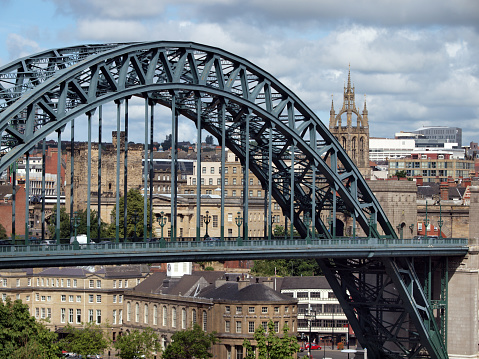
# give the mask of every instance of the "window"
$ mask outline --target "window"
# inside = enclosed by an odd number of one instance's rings
[[[237,183],[237,179],[235,178],[233,178],[233,185],[236,185]]]
[[[206,167],[202,167],[202,173],[205,174],[206,174]]]
[[[158,309],[157,305],[154,305],[153,310],[153,325],[157,325],[158,323]]]
[[[68,288],[71,287],[71,279],[67,279],[67,286]]]
[[[225,306],[225,313],[230,313],[230,306]]]
[[[236,333],[241,333],[242,331],[242,322],[240,321],[236,321]]]
[[[182,308],[182,329],[186,329],[187,325],[187,320],[186,309],[184,308]]]
[[[47,308],[47,318],[50,318],[51,320],[52,314],[51,308]]]
[[[97,303],[101,303],[101,295],[97,295],[96,297],[96,301]]]
[[[172,319],[172,327],[175,328],[176,328],[177,324],[177,316],[176,307],[173,307],[172,310],[172,315],[171,313]]]
[[[225,321],[225,332],[228,333],[230,332],[230,321],[226,320],[228,321]]]
[[[215,172],[215,171],[214,167],[211,167],[210,172],[212,174],[216,173]]]
[[[268,323],[269,322],[263,321],[261,325],[263,326],[265,332],[267,332],[268,328]]]
[[[242,307],[241,306],[237,306],[236,309],[236,314],[242,314]]]
[[[237,172],[237,167],[233,167],[233,174],[236,174]]]
[[[123,324],[122,317],[122,309],[119,309],[119,317],[118,321],[119,319],[119,324]]]
[[[73,287],[76,288],[77,286],[77,279],[74,279],[73,282]]]
[[[89,322],[92,323],[94,322],[94,313],[93,309],[89,309]]]
[[[149,311],[148,304],[145,304],[144,307],[144,323],[147,324],[148,324],[149,319],[148,315],[149,317]]]
[[[248,333],[254,333],[255,329],[255,323],[253,321],[249,321],[251,322],[248,322]]]
[[[206,331],[207,329],[207,312],[205,311],[203,311],[203,331]]]
[[[39,318],[39,308],[37,308],[39,307],[35,308],[35,318]]]
[[[97,317],[96,322],[97,324],[101,324],[101,310],[96,310],[96,319]]]
[[[280,311],[279,312],[279,307],[274,307],[274,313],[278,314]]]
[[[280,322],[276,321],[274,323],[274,331],[277,333],[279,333],[279,323]]]
[[[297,292],[297,298],[308,298],[308,292]]]
[[[30,301],[30,297],[28,294],[26,297],[26,301]]]
[[[116,288],[116,280],[113,280],[113,288]]]
[[[81,323],[81,309],[77,309],[76,312],[76,323],[79,324]]]
[[[129,302],[127,302],[127,321],[130,321],[131,311],[131,303]]]
[[[40,300],[40,296],[39,293],[36,293],[35,296],[35,300],[38,301]]]
[[[95,295],[91,294],[89,296],[89,303],[93,303],[94,301],[94,296]]]
[[[65,323],[65,314],[66,316],[65,308],[61,308],[61,323]]]
[[[70,308],[69,311],[69,323],[73,323],[74,319],[74,312],[72,308]]]
[[[213,227],[216,228],[218,227],[218,215],[214,215],[212,216],[213,218]]]
[[[65,302],[66,300],[66,295],[61,295],[61,302]]]
[[[248,313],[255,313],[255,307],[249,307],[248,309]]]
[[[209,178],[209,185],[213,185],[213,179],[211,178]]]
[[[113,323],[111,324],[116,324],[117,320],[117,310],[115,310],[117,309],[113,310],[112,317],[113,315]]]
[[[268,312],[268,307],[262,307],[262,314],[267,314]]]
[[[73,302],[74,300],[74,296],[73,295],[69,295],[69,302]]]
[[[94,288],[94,280],[89,280],[89,288]]]
[[[113,295],[113,300],[112,298],[113,303],[117,303],[117,295]]]
[[[123,301],[123,295],[119,295],[118,297],[119,299],[119,303],[122,303]]]
[[[31,278],[28,278],[27,283],[28,286],[31,286]]]
[[[167,326],[167,307],[165,306],[163,306],[162,313],[162,324],[163,326]]]
[[[16,279],[16,286],[19,287],[20,287],[20,279]]]
[[[41,296],[41,300],[43,303],[46,299],[46,296],[44,295]]]
[[[44,319],[45,319],[46,315],[46,311],[45,308],[41,308],[41,318]]]
[[[127,288],[128,286],[128,280],[125,280],[124,287]]]
[[[135,303],[135,322],[137,322],[138,323],[140,318],[139,307],[139,303]]]
[[[97,280],[97,288],[101,288],[101,280]]]

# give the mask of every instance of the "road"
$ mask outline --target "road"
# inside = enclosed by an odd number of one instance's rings
[[[350,353],[348,358],[348,353],[342,353],[341,351],[328,349],[326,347],[325,351],[324,349],[318,350],[312,350],[311,353],[313,357],[313,359],[324,359],[322,358],[331,359],[353,359],[355,355],[354,353]],[[307,359],[307,351],[303,351],[305,352],[298,353],[298,358],[302,358]]]

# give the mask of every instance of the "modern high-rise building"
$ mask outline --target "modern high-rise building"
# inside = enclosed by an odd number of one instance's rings
[[[457,127],[439,126],[427,126],[413,131],[413,133],[420,134],[424,135],[425,139],[417,141],[416,146],[419,147],[430,147],[432,143],[456,143],[460,148],[462,145],[462,129]]]

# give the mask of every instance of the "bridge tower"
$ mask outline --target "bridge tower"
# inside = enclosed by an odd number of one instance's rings
[[[351,85],[351,77],[349,68],[347,86],[344,87],[343,102],[341,110],[336,114],[334,108],[334,104],[333,99],[331,104],[329,130],[337,139],[358,168],[364,178],[370,178],[369,155],[369,136],[368,113],[365,99],[362,113],[360,113],[355,103],[355,87]],[[357,119],[356,125],[353,124],[353,114]],[[346,124],[343,123],[343,115],[346,115]]]

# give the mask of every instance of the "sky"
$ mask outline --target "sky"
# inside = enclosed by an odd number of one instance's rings
[[[222,48],[252,62],[278,79],[297,95],[328,125],[332,95],[337,113],[342,105],[343,88],[347,80],[349,67],[356,92],[356,105],[361,111],[366,98],[369,114],[370,136],[393,138],[396,132],[413,130],[432,125],[461,127],[463,131],[463,145],[479,141],[479,1],[471,0],[216,0],[0,0],[0,67],[19,58],[48,49],[91,43],[174,40],[195,42]],[[180,140],[196,141],[196,134],[192,124],[181,124]],[[142,116],[142,106],[139,102],[131,111],[130,117]],[[160,138],[166,137],[166,127],[160,130]]]

